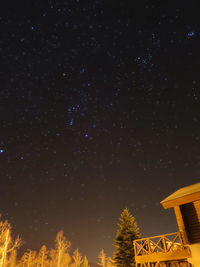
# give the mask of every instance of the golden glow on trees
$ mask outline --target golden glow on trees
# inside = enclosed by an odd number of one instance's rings
[[[111,257],[107,257],[105,251],[103,250],[101,250],[98,256],[99,262],[98,260],[98,265],[102,266],[103,267],[114,267],[115,265],[114,266],[114,261]]]
[[[84,256],[82,267],[90,267],[88,260],[86,256]]]
[[[13,252],[20,246],[21,242],[20,238],[18,237],[14,240],[12,239],[11,234],[11,226],[6,220],[5,222],[1,221],[0,224],[0,267],[7,267],[10,261],[11,263],[12,261],[11,256],[16,258],[16,254]]]
[[[47,248],[45,245],[42,245],[39,251],[28,250],[20,257],[22,258],[17,258],[17,250],[20,246],[22,242],[20,238],[13,239],[11,235],[11,225],[6,221],[0,221],[0,267],[91,267],[86,256],[82,256],[78,249],[75,249],[71,256],[69,251],[72,243],[68,241],[64,235],[63,231],[58,232],[56,236],[55,243],[55,247],[49,250]],[[98,264],[103,267],[114,267],[113,260],[106,255],[103,249],[99,254],[98,259],[99,260]]]
[[[104,251],[105,250],[101,250],[98,256],[99,260],[98,265],[103,266],[101,267],[106,267],[106,265],[107,257]]]

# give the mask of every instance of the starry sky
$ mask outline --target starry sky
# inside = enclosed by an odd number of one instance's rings
[[[6,0],[0,10],[0,190],[0,210],[3,219],[8,219],[12,224],[14,234],[19,234],[25,242],[23,248],[37,249],[44,243],[51,248],[58,230],[63,229],[68,240],[92,261],[96,261],[99,251],[103,248],[110,257],[113,251],[113,240],[119,215],[124,208],[128,207],[137,220],[144,237],[177,231],[173,210],[164,211],[159,202],[179,188],[199,181],[200,171],[200,48],[200,25],[198,1],[124,0],[16,0],[11,2]]]

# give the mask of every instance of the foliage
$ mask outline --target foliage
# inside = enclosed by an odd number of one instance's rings
[[[107,259],[107,263],[106,267],[114,267],[115,266],[114,261],[111,257],[108,257]]]
[[[21,239],[18,237],[14,240],[12,239],[11,234],[11,225],[6,221],[1,221],[0,224],[0,267],[4,267],[13,264],[14,258],[12,261],[11,256],[16,258],[16,253],[13,252],[19,247],[21,243]]]
[[[98,265],[103,266],[101,267],[106,267],[106,264],[107,258],[105,253],[104,250],[101,250],[98,256],[99,260]]]
[[[138,226],[135,219],[131,214],[127,208],[122,211],[122,212],[119,219],[118,228],[116,234],[114,246],[115,245],[114,261],[116,266],[117,267],[131,267],[135,266],[133,240],[137,239],[141,237],[141,234]]]
[[[72,266],[76,267],[80,267],[83,261],[82,262],[82,258],[81,254],[80,254],[78,249],[77,248],[74,252],[72,257],[74,261],[74,265]]]
[[[86,256],[84,256],[82,267],[90,267],[88,260]]]
[[[82,257],[82,256],[78,249],[74,250],[73,254],[70,255],[69,251],[71,244],[64,235],[63,231],[58,232],[56,236],[54,248],[48,250],[44,244],[39,251],[27,250],[18,260],[17,255],[17,250],[22,243],[20,238],[18,237],[14,240],[11,235],[11,225],[6,221],[0,221],[0,267],[90,267],[88,260],[86,256]],[[103,267],[114,267],[112,259],[106,256],[106,255],[103,249],[99,254],[99,264]]]
[[[114,262],[112,258],[106,256],[106,254],[104,250],[101,250],[98,256],[99,262],[98,260],[98,265],[102,266],[103,267],[113,267],[115,266]]]

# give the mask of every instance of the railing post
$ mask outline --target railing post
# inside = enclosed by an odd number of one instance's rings
[[[134,253],[136,257],[137,255],[137,243],[134,239],[133,243],[134,249]]]
[[[148,252],[152,253],[151,252],[150,239],[148,239],[147,242],[147,246]]]
[[[162,236],[162,243],[164,251],[165,253],[167,250],[166,240],[164,236]]]

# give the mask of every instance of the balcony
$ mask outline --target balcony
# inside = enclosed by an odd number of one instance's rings
[[[179,260],[184,260],[191,257],[191,253],[189,247],[184,245],[182,241],[180,232],[175,232],[177,233],[173,233],[146,238],[145,238],[134,240],[134,247],[136,264],[146,263],[163,262]]]

